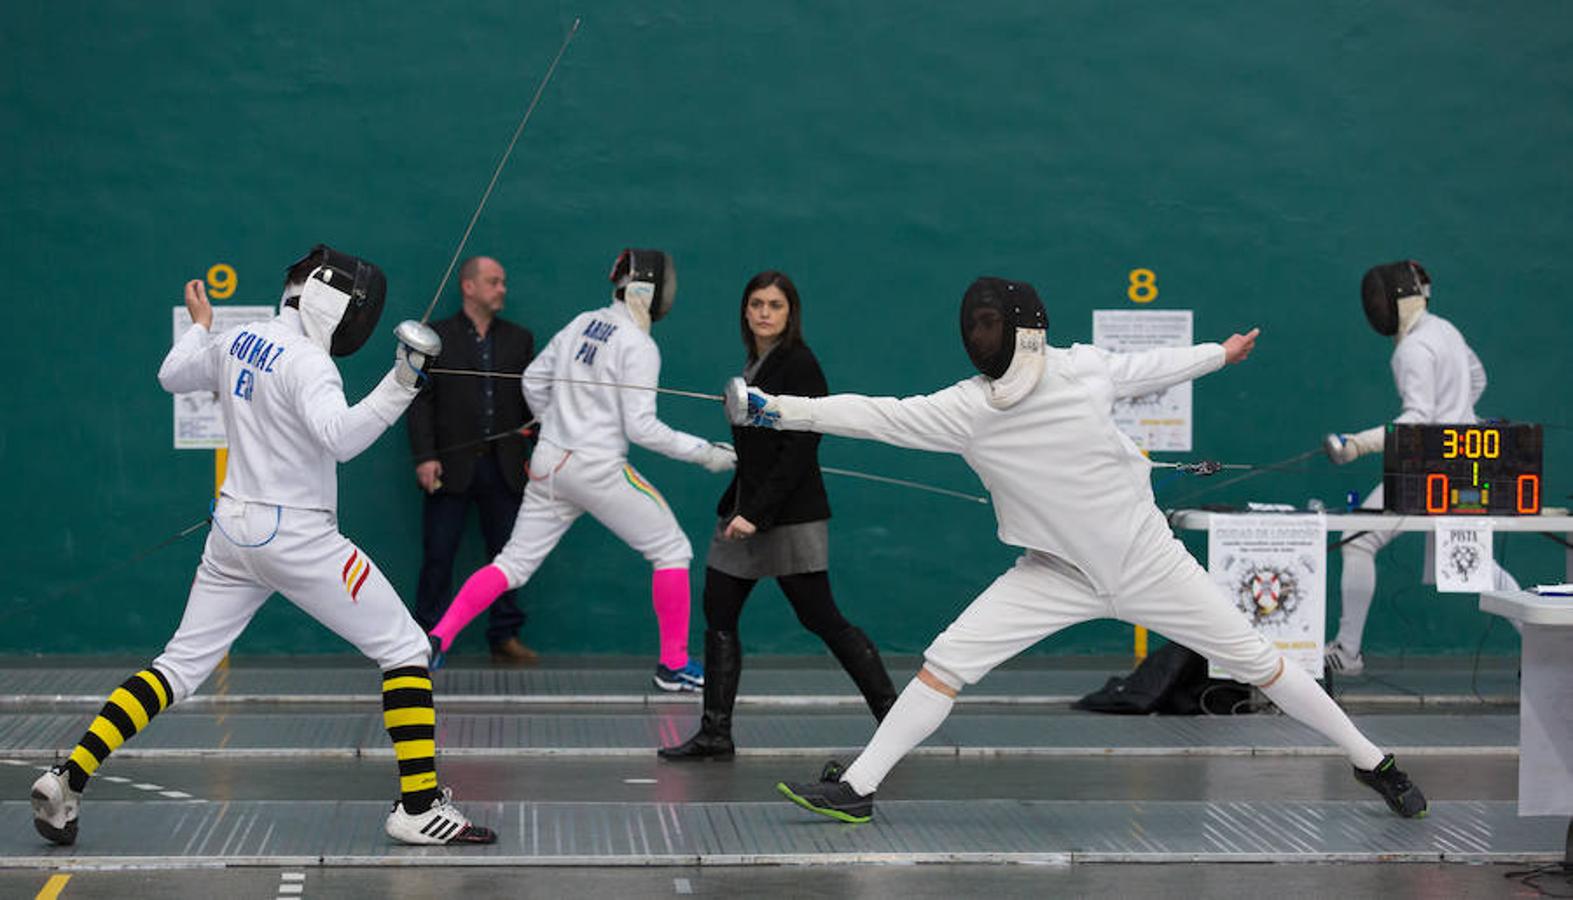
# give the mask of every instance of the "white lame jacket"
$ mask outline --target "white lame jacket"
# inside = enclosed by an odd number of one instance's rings
[[[336,510],[337,493],[336,466],[368,448],[407,408],[417,393],[398,384],[392,370],[362,401],[350,407],[346,400],[339,372],[330,355],[305,336],[298,311],[287,307],[274,319],[237,326],[215,336],[196,324],[183,334],[165,358],[157,375],[162,388],[172,393],[215,391],[224,419],[229,461],[221,493],[237,500],[306,509]]]
[[[819,398],[783,398],[781,419],[795,429],[880,441],[900,447],[959,454],[978,475],[992,498],[1001,542],[1050,554],[1075,565],[1101,594],[1113,592],[1145,519],[1159,514],[1152,497],[1149,462],[1112,421],[1114,400],[1142,395],[1215,371],[1225,363],[1221,344],[1201,345],[1118,355],[1086,345],[1048,349],[1044,374],[1030,394],[1008,409],[995,409],[987,402],[987,379],[979,375],[932,394],[899,399],[841,395]]]
[[[1478,420],[1474,406],[1486,388],[1487,380],[1483,366],[1458,329],[1445,319],[1426,311],[1393,350],[1391,361],[1393,375],[1403,408],[1394,421],[1398,423],[1472,423]]]
[[[652,388],[658,386],[661,364],[660,351],[650,335],[638,327],[622,302],[613,301],[609,306],[581,313],[555,335],[527,368],[521,385],[527,402],[540,418],[540,439],[590,457],[626,457],[630,442],[666,456],[686,462],[699,462],[708,451],[708,440],[673,429],[658,419],[655,390],[606,386],[615,384]]]

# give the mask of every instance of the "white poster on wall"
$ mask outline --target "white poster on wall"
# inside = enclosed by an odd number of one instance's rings
[[[174,448],[179,449],[211,449],[227,447],[223,421],[216,394],[212,392],[191,392],[173,396],[173,424]],[[244,306],[214,305],[212,333],[218,334],[231,327],[272,318],[275,314],[274,306],[252,305]],[[182,305],[173,308],[173,340],[177,340],[192,324],[188,310]]]
[[[1493,557],[1493,528],[1490,520],[1458,518],[1438,518],[1434,521],[1435,537],[1433,569],[1438,592],[1479,593],[1494,588]]]
[[[1114,420],[1118,428],[1146,452],[1192,450],[1192,386],[1187,381],[1153,393],[1114,401]],[[1192,310],[1145,310],[1113,309],[1093,311],[1093,344],[1099,348],[1115,352],[1134,352],[1163,347],[1191,346],[1193,339]]]
[[[1284,653],[1286,657],[1316,678],[1322,677],[1326,600],[1326,523],[1323,515],[1213,515],[1210,519],[1208,570],[1213,580],[1259,632]],[[1212,677],[1230,677],[1229,673],[1210,667]]]

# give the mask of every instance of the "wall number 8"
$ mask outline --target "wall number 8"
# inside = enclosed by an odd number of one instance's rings
[[[1158,297],[1155,274],[1151,269],[1141,268],[1130,270],[1127,294],[1129,300],[1136,303],[1150,303]]]
[[[234,295],[237,285],[237,275],[235,269],[228,264],[221,263],[211,266],[207,273],[206,278],[209,294],[212,298],[221,300],[226,299]]]

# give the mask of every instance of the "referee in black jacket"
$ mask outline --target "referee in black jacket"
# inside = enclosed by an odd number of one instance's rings
[[[498,554],[506,543],[521,502],[530,447],[528,438],[518,432],[532,417],[515,379],[432,374],[406,414],[417,481],[425,492],[423,520],[423,558],[417,588],[414,618],[428,632],[440,619],[452,597],[452,573],[470,503],[476,504],[488,559]],[[506,270],[494,259],[478,255],[465,260],[460,269],[461,311],[432,325],[442,339],[442,351],[431,368],[521,374],[534,357],[534,337],[529,330],[499,317],[507,297]],[[538,656],[518,638],[526,617],[511,590],[491,606],[487,634],[494,664],[516,666],[534,664]]]

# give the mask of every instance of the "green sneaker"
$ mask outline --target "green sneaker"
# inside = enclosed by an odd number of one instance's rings
[[[869,822],[872,818],[874,794],[861,795],[846,782],[839,780],[843,770],[839,762],[831,761],[824,768],[818,782],[778,782],[776,786],[778,791],[793,802],[807,810],[847,823],[859,824]]]
[[[1354,769],[1354,775],[1357,780],[1379,793],[1392,811],[1405,818],[1421,818],[1427,815],[1428,803],[1419,788],[1413,784],[1405,773],[1397,768],[1395,757],[1388,753],[1373,770]]]

